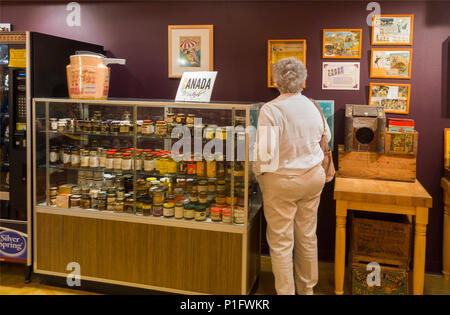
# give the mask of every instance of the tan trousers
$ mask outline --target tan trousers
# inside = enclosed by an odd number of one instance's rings
[[[270,249],[270,253],[275,282],[275,287],[278,294],[291,295],[295,294],[295,286],[298,294],[313,294],[313,288],[318,282],[318,263],[316,230],[317,224],[317,214],[321,193],[325,183],[325,172],[320,164],[301,175],[280,175],[273,173],[265,173],[259,179],[263,194],[264,208],[264,213],[267,223],[267,239]],[[294,264],[293,261],[293,248],[294,250]]]

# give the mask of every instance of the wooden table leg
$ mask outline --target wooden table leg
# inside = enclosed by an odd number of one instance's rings
[[[446,280],[450,280],[450,206],[445,206],[444,209],[444,217],[443,238],[443,271],[444,277]]]
[[[346,231],[347,201],[337,200],[336,203],[336,228],[335,251],[335,295],[344,295],[344,286],[345,264],[346,233]]]
[[[428,208],[421,207],[417,207],[416,210],[415,235],[414,248],[414,259],[413,282],[413,295],[423,295],[424,281],[425,262],[426,252],[426,232],[428,220]]]

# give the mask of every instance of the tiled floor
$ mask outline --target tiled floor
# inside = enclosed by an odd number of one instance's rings
[[[87,294],[96,294],[91,292],[81,291],[41,284],[37,275],[33,275],[31,284],[24,284],[24,270],[23,266],[14,264],[0,263],[0,295],[10,294],[27,295],[64,295]],[[334,294],[334,263],[319,262],[319,281],[315,289],[315,294],[320,295]],[[255,294],[275,294],[274,283],[274,279],[271,270],[270,258],[266,257],[262,257],[261,264],[261,270],[258,288]],[[442,275],[438,275],[426,274],[424,294],[443,294],[450,295],[450,281],[445,281]],[[351,292],[350,277],[350,272],[346,272],[345,290],[346,294]]]

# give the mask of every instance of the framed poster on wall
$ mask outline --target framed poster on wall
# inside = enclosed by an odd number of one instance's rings
[[[372,45],[412,45],[413,37],[413,25],[414,15],[374,15],[372,23]]]
[[[444,167],[446,168],[450,168],[450,128],[445,128],[444,131]]]
[[[328,125],[330,129],[331,134],[331,138],[328,144],[331,151],[335,150],[334,149],[334,100],[317,100],[317,102],[320,106],[321,108]]]
[[[298,60],[302,61],[306,68],[306,40],[299,39],[297,40],[268,40],[268,87],[275,88],[276,86],[273,81],[272,74],[272,69],[275,63],[284,58],[291,57],[297,58]]]
[[[409,113],[410,95],[410,84],[403,84],[381,83],[370,83],[369,98],[369,105],[378,106],[382,106],[386,113],[407,114]]]
[[[183,72],[204,71],[213,71],[214,67],[213,62],[213,25],[168,25],[168,52],[169,78],[181,78]]]
[[[411,73],[412,49],[400,48],[393,49],[379,48],[373,48],[371,52],[371,57],[370,78],[382,78],[405,79],[411,79]]]
[[[322,90],[360,90],[360,62],[323,62],[322,67]]]
[[[323,29],[323,39],[322,58],[332,58],[336,59],[340,58],[355,59],[361,59],[361,51],[362,29]]]

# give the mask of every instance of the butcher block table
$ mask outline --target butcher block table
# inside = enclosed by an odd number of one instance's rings
[[[334,198],[336,201],[336,232],[335,255],[335,292],[338,296],[344,294],[343,288],[344,284],[346,237],[346,225],[347,211],[352,210],[406,215],[410,218],[415,215],[414,259],[413,280],[413,294],[418,295],[423,295],[425,263],[426,243],[426,231],[428,220],[428,211],[432,204],[432,198],[418,181],[412,182],[407,182],[380,180],[336,177],[334,192]]]

